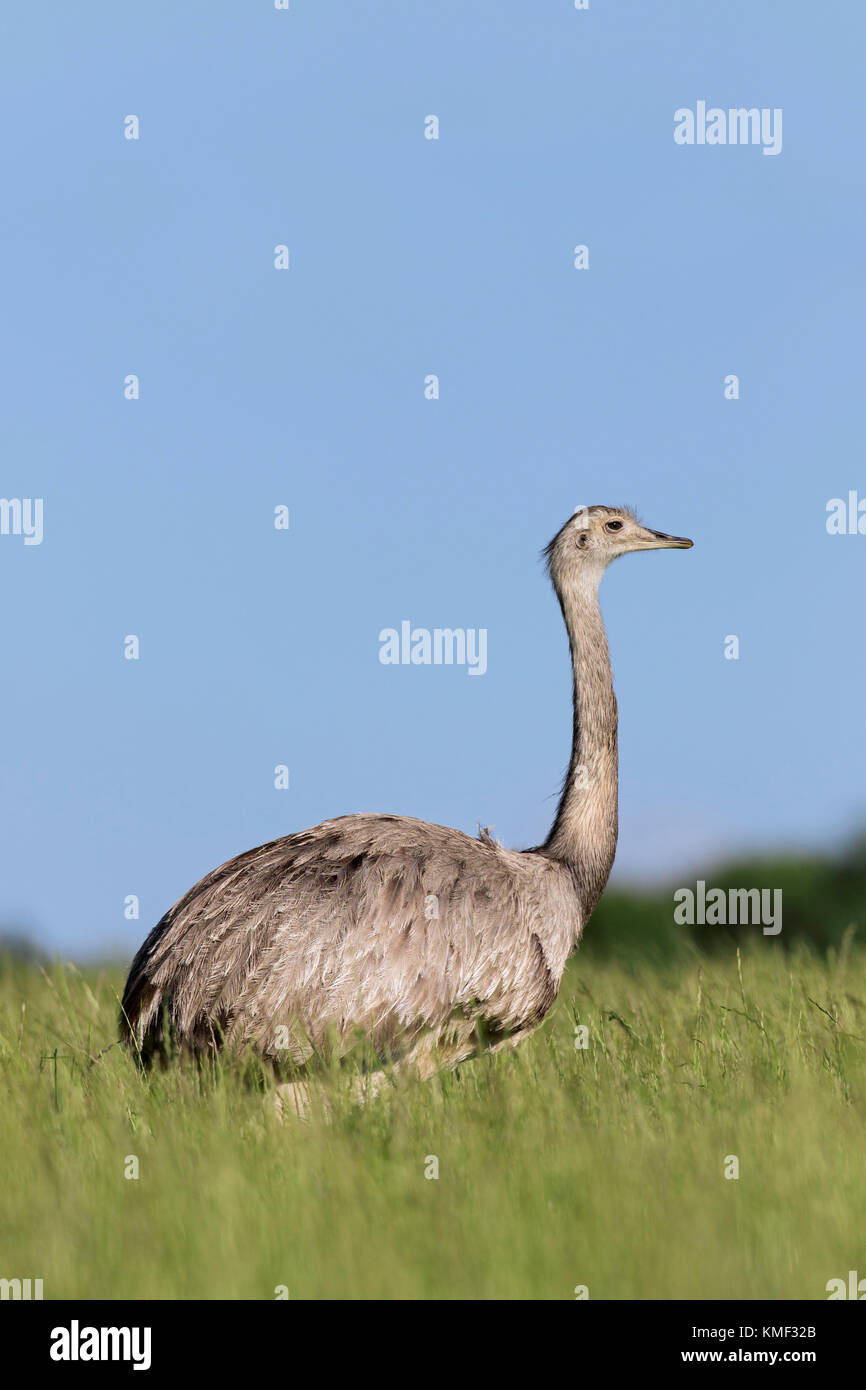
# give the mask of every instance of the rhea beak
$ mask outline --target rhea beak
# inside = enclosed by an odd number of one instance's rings
[[[675,536],[641,527],[640,540],[640,549],[677,548],[689,548],[693,547],[693,541],[687,538]]]

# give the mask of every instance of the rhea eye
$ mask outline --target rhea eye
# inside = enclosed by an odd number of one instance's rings
[[[623,524],[621,521],[613,520],[605,524],[605,528],[607,531],[614,532],[620,530]]]

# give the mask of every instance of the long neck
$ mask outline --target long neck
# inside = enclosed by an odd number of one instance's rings
[[[606,636],[598,600],[600,573],[586,572],[556,587],[569,635],[573,666],[573,744],[570,764],[554,824],[543,849],[567,865],[574,875],[585,919],[593,911],[604,888],[614,860],[618,826],[617,795],[618,789],[617,712]]]

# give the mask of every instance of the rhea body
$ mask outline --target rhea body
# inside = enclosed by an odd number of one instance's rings
[[[573,734],[571,758],[553,827],[543,845],[522,852],[504,848],[482,830],[479,837],[407,817],[381,814],[348,815],[252,849],[216,869],[187,892],[150,933],[132,963],[122,1002],[122,1031],[127,1042],[144,1061],[169,1049],[199,1053],[222,1047],[252,1048],[267,1058],[303,1069],[313,1057],[348,1051],[362,1035],[382,1060],[414,1068],[422,1075],[519,1041],[542,1020],[556,997],[565,967],[608,880],[617,842],[617,709],[597,589],[607,564],[628,551],[690,547],[691,541],[647,529],[626,508],[582,507],[561,529],[546,550],[549,572],[566,623],[573,665]]]

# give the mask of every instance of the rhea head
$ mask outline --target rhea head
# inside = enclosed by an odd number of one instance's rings
[[[588,578],[592,575],[597,581],[609,563],[620,556],[633,551],[692,547],[692,540],[653,530],[641,524],[630,508],[596,505],[578,508],[548,545],[545,552],[554,583],[583,574]]]

